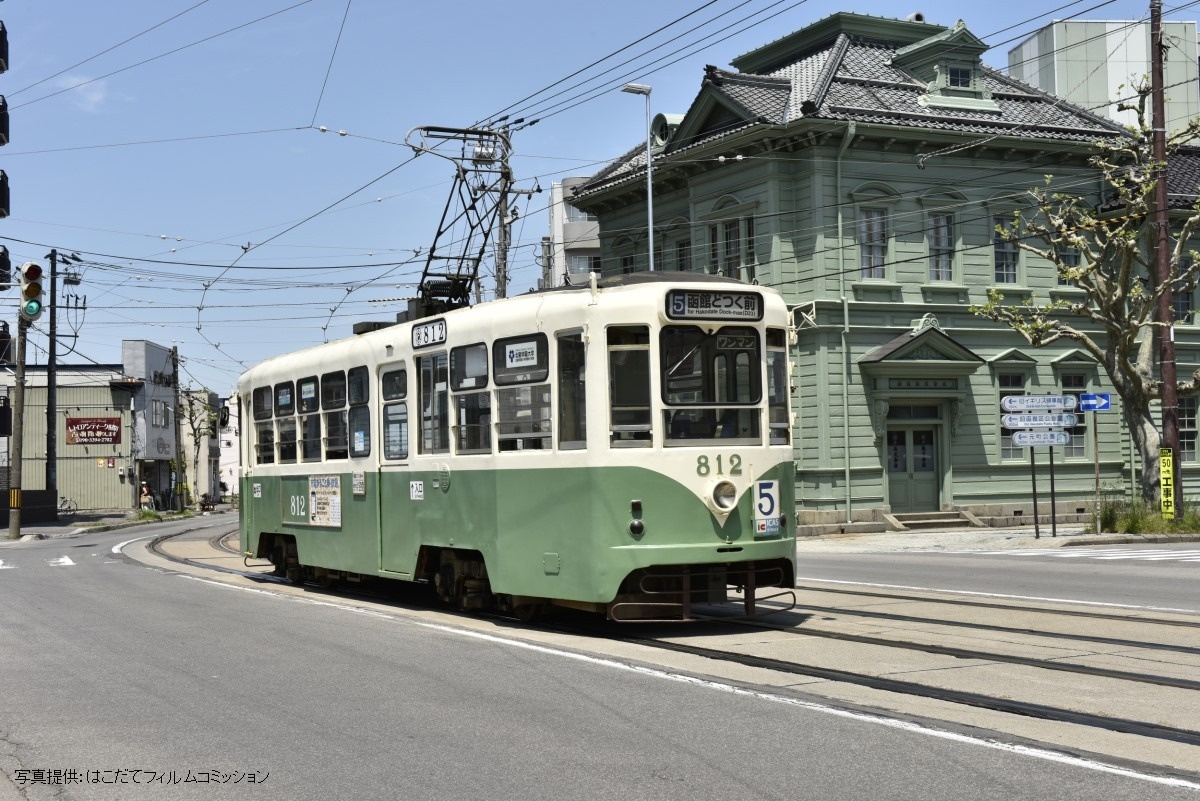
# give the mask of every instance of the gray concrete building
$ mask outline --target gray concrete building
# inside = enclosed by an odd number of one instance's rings
[[[1148,80],[1151,68],[1150,24],[1144,21],[1103,21],[1072,20],[1054,22],[1037,31],[1008,52],[1009,75],[1034,87],[1127,125],[1136,125],[1136,112],[1117,109],[1118,102],[1135,96],[1129,87]],[[1163,21],[1162,28],[1167,47],[1164,53],[1164,93],[1168,131],[1180,129],[1200,112],[1200,63],[1197,59],[1197,25],[1190,21]]]

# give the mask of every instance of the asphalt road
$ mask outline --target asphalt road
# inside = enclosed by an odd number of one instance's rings
[[[1013,549],[975,552],[911,551],[880,553],[801,553],[797,561],[798,584],[814,579],[1078,601],[1118,605],[1200,611],[1200,596],[1196,589],[1200,576],[1200,543],[1095,546],[1034,550]]]
[[[238,588],[138,563],[111,550],[116,543],[151,533],[141,529],[0,546],[0,767],[19,787],[0,779],[0,799],[84,799],[476,799],[524,801],[619,798],[712,800],[761,799],[870,801],[874,799],[1194,799],[1200,797],[1195,781],[1170,781],[977,738],[969,733],[931,730],[915,722],[858,714],[779,691],[707,681],[621,660],[592,658],[569,642],[544,636],[542,645],[516,639],[505,623],[483,631],[402,607],[366,612],[320,592],[301,599],[277,593],[271,584]]]

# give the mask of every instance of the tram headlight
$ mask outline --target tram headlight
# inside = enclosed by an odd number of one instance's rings
[[[738,489],[731,481],[725,480],[718,480],[712,487],[710,493],[710,501],[714,509],[720,512],[729,512],[737,505]]]

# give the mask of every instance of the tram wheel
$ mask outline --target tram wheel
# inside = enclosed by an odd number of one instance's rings
[[[518,604],[513,609],[514,616],[520,621],[526,623],[530,623],[535,621],[542,616],[544,610],[542,604],[536,603],[529,603],[525,604]]]

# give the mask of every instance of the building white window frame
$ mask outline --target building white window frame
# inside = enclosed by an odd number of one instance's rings
[[[1184,463],[1197,463],[1197,445],[1199,429],[1197,423],[1200,400],[1197,395],[1179,395],[1178,400],[1178,409],[1177,416],[1180,445],[1180,451],[1179,462]]]
[[[876,182],[861,185],[850,192],[854,210],[854,236],[858,251],[858,281],[894,281],[894,246],[896,231],[895,210],[901,196],[890,187]],[[881,215],[878,222],[883,234],[876,244],[883,246],[881,251],[868,252],[868,231],[865,218],[868,212]]]
[[[1012,214],[1001,214],[992,215],[993,251],[993,282],[997,285],[1014,286],[1023,284],[1022,252],[1018,245],[999,232],[1001,229],[1011,227],[1013,220]]]
[[[699,217],[698,221],[704,226],[707,248],[708,272],[751,282],[757,278],[757,227],[754,220],[758,202],[742,203],[727,195],[716,202],[712,211]],[[695,260],[695,249],[691,254]]]
[[[927,266],[926,279],[929,284],[962,284],[961,252],[962,248],[962,227],[959,223],[957,212],[967,204],[967,198],[955,190],[940,188],[932,190],[917,200],[924,209],[923,226]]]

